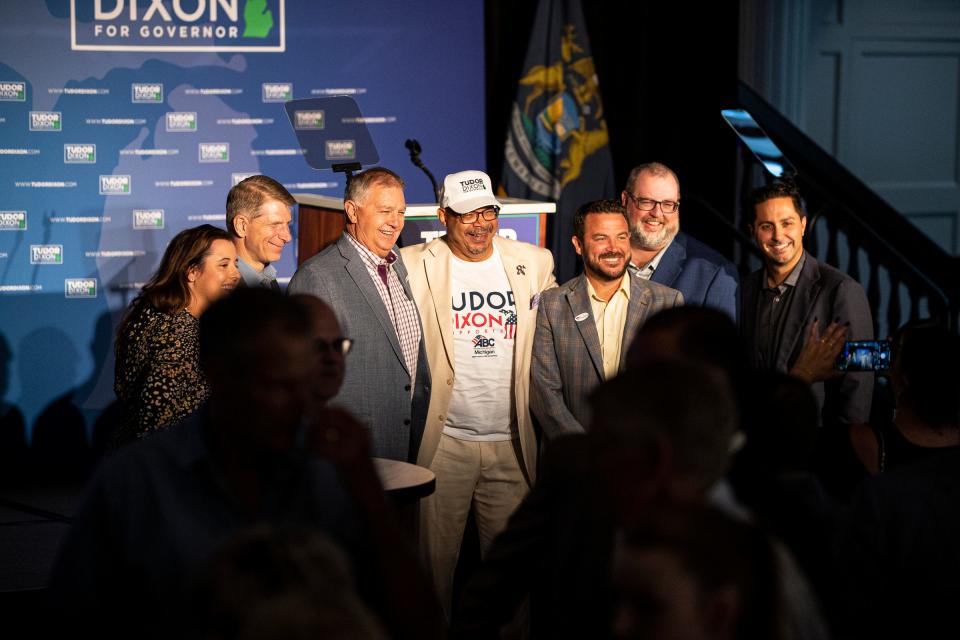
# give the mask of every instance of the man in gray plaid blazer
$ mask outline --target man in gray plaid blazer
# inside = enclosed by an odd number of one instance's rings
[[[646,319],[663,309],[683,304],[681,292],[631,275],[626,271],[631,257],[629,220],[621,203],[611,200],[601,200],[582,205],[575,215],[573,244],[584,263],[584,273],[558,287],[543,293],[538,314],[532,355],[530,407],[548,441],[566,434],[583,433],[590,420],[587,398],[591,390],[601,382],[616,376],[625,366],[627,352],[637,330]]]

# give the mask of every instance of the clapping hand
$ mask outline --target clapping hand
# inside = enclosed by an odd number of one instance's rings
[[[849,322],[841,323],[837,320],[830,323],[824,330],[822,334],[819,333],[819,319],[815,319],[811,324],[799,356],[789,373],[794,376],[799,378],[810,384],[836,377],[843,374],[835,370],[834,365],[846,339],[849,326]]]

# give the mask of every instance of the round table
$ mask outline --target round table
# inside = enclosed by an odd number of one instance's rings
[[[432,494],[435,489],[436,479],[434,473],[426,468],[405,462],[381,458],[373,458],[374,466],[386,493],[395,500],[402,502],[413,501]]]

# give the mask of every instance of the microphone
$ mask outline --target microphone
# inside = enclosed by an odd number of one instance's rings
[[[415,139],[407,139],[404,146],[410,152],[410,159],[412,163],[423,171],[430,180],[435,201],[439,202],[439,194],[436,179],[419,157],[422,151],[420,143]]]
[[[412,157],[418,156],[422,151],[421,146],[417,140],[413,139],[407,139],[405,143],[405,147],[410,151]],[[419,161],[419,158],[416,159]]]

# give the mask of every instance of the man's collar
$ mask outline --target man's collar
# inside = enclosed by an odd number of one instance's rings
[[[609,298],[611,299],[621,292],[626,296],[629,301],[630,297],[631,285],[629,270],[626,270],[621,278],[619,286],[612,296]],[[593,299],[603,302],[609,302],[610,300],[603,301],[598,297],[590,279],[583,273],[583,277],[586,283],[588,296]]]
[[[262,271],[258,271],[242,259],[238,258],[237,267],[245,284],[252,287],[266,285],[275,280],[277,276],[277,270],[271,265],[266,265]]]
[[[766,284],[770,281],[769,273],[765,268],[764,273],[764,284],[766,288],[775,288],[780,289],[781,293],[787,287],[795,287],[798,281],[806,259],[806,251],[803,251],[799,260],[785,280],[774,287],[766,287]]]
[[[351,233],[344,231],[343,234],[357,251],[362,256],[374,264],[381,264],[384,262],[391,264],[397,260],[397,255],[392,249],[386,257],[381,257],[372,251],[356,239]]]
[[[642,266],[636,264],[631,260],[630,265],[637,273],[648,271],[652,274],[658,267],[664,255],[676,238],[676,234],[649,262]]]

